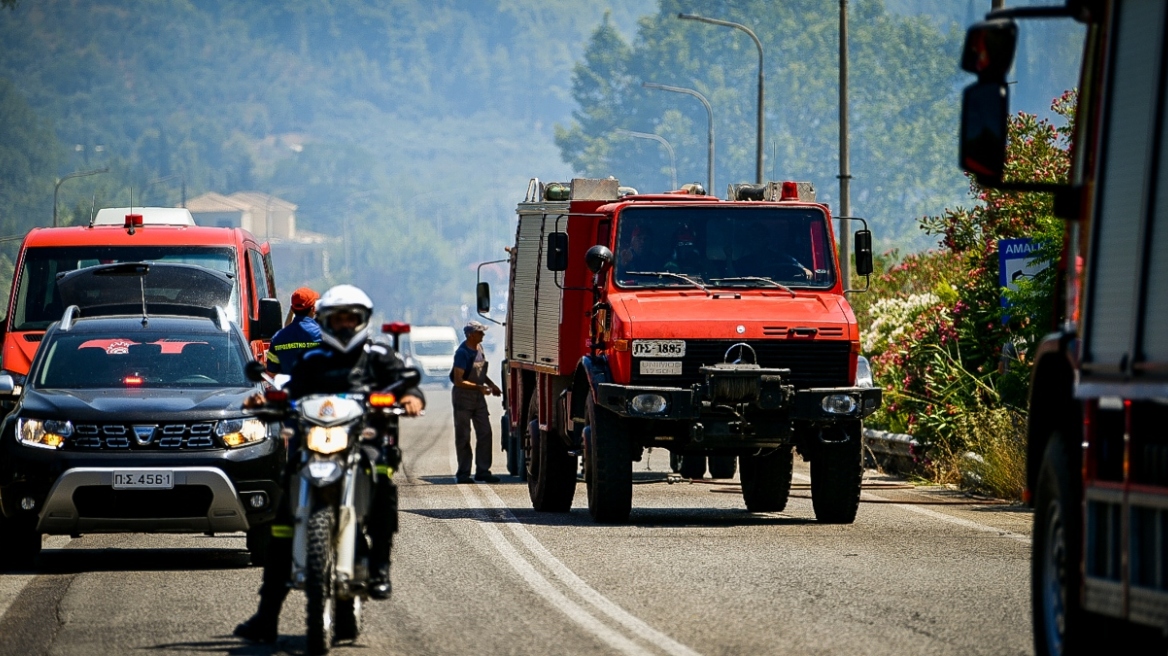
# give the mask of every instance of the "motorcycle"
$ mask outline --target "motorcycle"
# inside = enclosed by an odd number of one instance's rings
[[[364,529],[372,503],[377,473],[375,465],[380,447],[396,450],[398,418],[406,412],[398,402],[397,392],[417,385],[422,375],[417,369],[407,368],[399,380],[384,390],[311,395],[290,403],[285,392],[275,388],[266,391],[264,414],[295,423],[300,438],[298,467],[289,484],[294,522],[291,586],[305,593],[307,604],[307,645],[309,654],[327,654],[335,639],[356,639],[362,628],[362,604],[369,599],[369,543]]]

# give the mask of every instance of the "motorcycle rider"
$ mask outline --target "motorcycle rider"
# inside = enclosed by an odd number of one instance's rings
[[[374,337],[369,325],[373,310],[372,302],[363,291],[351,285],[338,285],[325,292],[317,303],[317,318],[321,328],[321,347],[307,352],[295,366],[285,387],[291,400],[314,394],[336,394],[363,388],[382,389],[396,381],[405,365],[388,340]],[[276,640],[280,610],[287,593],[292,560],[293,523],[289,483],[294,480],[295,446],[290,444],[289,469],[285,481],[285,493],[275,522],[264,570],[258,610],[251,618],[236,627],[234,635],[255,642],[271,643]],[[370,572],[369,593],[373,599],[388,599],[392,589],[389,573],[393,533],[397,531],[398,495],[391,475],[400,462],[398,446],[385,444],[382,436],[376,468],[376,485],[366,530],[371,541],[369,557]],[[407,416],[418,416],[424,408],[424,397],[418,389],[410,388],[397,393]]]

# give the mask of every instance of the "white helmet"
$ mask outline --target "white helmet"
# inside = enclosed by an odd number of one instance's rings
[[[343,284],[331,288],[324,293],[317,302],[317,314],[316,319],[321,329],[322,341],[332,347],[343,352],[349,352],[354,348],[365,343],[370,333],[370,321],[373,309],[372,301],[363,291],[353,285]],[[344,313],[352,313],[358,316],[359,320],[355,326],[333,327],[331,319],[335,316]]]

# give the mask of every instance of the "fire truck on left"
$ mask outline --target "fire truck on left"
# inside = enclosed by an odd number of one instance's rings
[[[0,326],[3,333],[2,372],[12,375],[16,384],[21,384],[46,329],[65,311],[56,284],[58,276],[68,271],[100,264],[147,261],[198,265],[225,273],[235,281],[227,311],[229,319],[242,329],[256,358],[263,357],[268,339],[282,326],[282,313],[276,290],[269,245],[242,228],[197,226],[190,212],[182,207],[101,208],[88,225],[32,229],[24,238],[18,255],[6,314]]]

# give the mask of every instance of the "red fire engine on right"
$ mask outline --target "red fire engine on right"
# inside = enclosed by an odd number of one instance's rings
[[[1037,654],[1165,653],[1164,631],[1168,625],[1168,150],[1165,146],[1168,135],[1168,4],[1157,0],[1068,0],[1065,6],[997,9],[968,30],[962,66],[979,78],[964,91],[960,164],[986,187],[1055,193],[1056,213],[1069,221],[1060,274],[1065,281],[1063,321],[1034,353],[1028,434],[1028,495],[1035,507],[1032,565],[1032,617]],[[1064,185],[1004,180],[1009,90],[1005,78],[1013,62],[1017,33],[1016,18],[1070,17],[1087,25],[1070,180]]]

